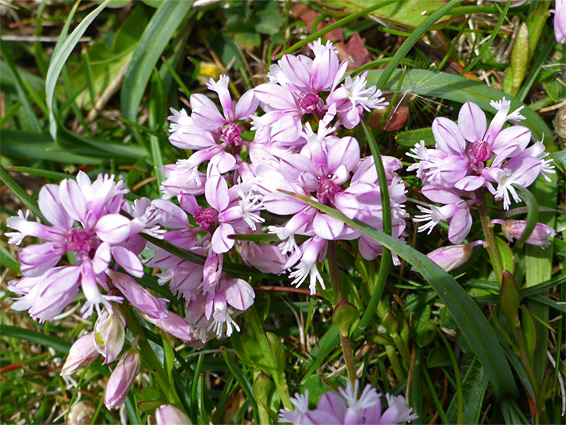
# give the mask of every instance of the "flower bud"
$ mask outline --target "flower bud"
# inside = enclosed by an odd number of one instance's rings
[[[544,247],[548,246],[551,243],[549,239],[554,237],[556,233],[554,229],[542,223],[537,223],[532,232],[526,240],[525,243],[532,245]],[[502,225],[502,230],[506,238],[511,242],[515,239],[519,239],[525,230],[528,221],[522,220],[505,220],[495,219],[490,222]]]
[[[165,405],[156,409],[155,413],[157,425],[184,425],[191,424],[190,420],[182,411],[175,407],[171,405]]]
[[[137,338],[130,349],[124,353],[118,364],[112,373],[107,384],[104,396],[104,403],[108,410],[119,406],[123,404],[135,378],[139,373],[141,365],[141,357],[136,347],[137,343]]]
[[[122,350],[125,339],[125,332],[126,320],[124,315],[118,307],[114,305],[110,314],[107,310],[104,310],[97,320],[94,327],[94,340],[97,351],[105,357],[104,364],[108,364],[114,361],[118,356]]]
[[[468,244],[453,245],[439,248],[426,255],[428,257],[447,272],[457,268],[463,265],[468,260],[472,253],[474,247],[481,244],[482,245],[486,243],[483,241],[476,241]]]
[[[69,351],[69,354],[61,371],[61,375],[68,375],[77,371],[79,367],[90,365],[98,356],[99,354],[95,346],[94,339],[94,335],[92,332],[78,339],[71,347]]]

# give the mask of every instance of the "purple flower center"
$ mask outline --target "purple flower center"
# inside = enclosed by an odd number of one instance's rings
[[[217,213],[214,209],[209,207],[205,209],[200,207],[199,210],[194,216],[195,222],[203,228],[203,230],[209,230],[212,224],[214,224],[217,220]]]
[[[92,250],[96,249],[100,243],[98,239],[95,234],[91,233],[79,228],[72,228],[69,232],[66,239],[66,243],[68,251],[76,252],[80,252],[89,256]]]
[[[222,127],[221,131],[223,139],[228,143],[235,146],[240,146],[242,143],[242,139],[240,135],[242,131],[242,127],[238,124],[234,123],[228,123]]]
[[[329,178],[322,178],[320,182],[320,186],[317,192],[317,198],[322,204],[328,205],[333,201],[335,196],[343,191],[345,189],[341,186],[337,185]]]
[[[471,168],[475,171],[480,172],[484,167],[484,162],[489,160],[492,156],[492,151],[488,143],[483,141],[475,141],[472,146],[468,154],[471,162]]]
[[[319,96],[315,94],[301,92],[298,96],[298,103],[304,113],[312,113],[316,111],[318,107],[319,100]]]

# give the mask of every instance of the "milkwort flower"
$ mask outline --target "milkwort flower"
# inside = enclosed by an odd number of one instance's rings
[[[75,179],[64,179],[59,185],[49,184],[41,189],[38,201],[39,209],[51,226],[28,221],[27,216],[20,211],[19,216],[7,219],[7,225],[17,231],[8,234],[11,243],[19,244],[26,235],[44,239],[45,243],[28,246],[20,252],[21,271],[24,276],[21,280],[10,282],[10,290],[24,296],[11,305],[15,310],[29,310],[30,315],[41,322],[53,318],[75,299],[80,285],[87,301],[81,310],[83,317],[88,317],[95,307],[100,312],[101,304],[111,311],[111,302],[121,302],[123,297],[101,293],[99,286],[108,291],[105,273],[112,259],[132,275],[139,277],[143,276],[143,265],[135,253],[125,245],[130,237],[146,230],[146,224],[153,233],[153,219],[141,215],[132,221],[119,213],[123,207],[125,190],[123,181],[115,182],[114,176],[100,175],[93,183],[82,170]],[[66,253],[75,257],[76,261],[70,265],[55,267]]]
[[[250,117],[257,110],[258,102],[252,90],[245,92],[238,102],[233,101],[228,88],[230,79],[224,75],[216,82],[211,78],[207,85],[210,90],[217,93],[224,113],[220,113],[216,105],[204,94],[192,94],[190,100],[192,112],[190,117],[184,109],[179,112],[172,109],[173,116],[168,117],[171,122],[170,130],[171,134],[169,139],[172,144],[180,149],[193,150],[192,156],[185,160],[180,160],[173,166],[167,166],[167,180],[163,183],[165,193],[171,192],[171,186],[181,185],[184,193],[197,191],[203,182],[203,175],[198,171],[198,167],[207,160],[214,171],[223,174],[238,168],[237,160],[241,146],[246,144],[241,135],[243,128],[240,123]],[[176,196],[178,192],[171,195]]]
[[[173,293],[180,295],[186,300],[187,320],[198,329],[201,339],[206,340],[210,330],[220,337],[225,333],[230,336],[233,328],[239,329],[231,317],[228,306],[244,311],[252,305],[255,294],[250,285],[242,279],[231,279],[222,272],[223,256],[235,246],[235,240],[231,236],[252,231],[264,220],[260,217],[261,201],[255,191],[253,181],[244,181],[229,187],[226,179],[217,171],[208,176],[205,185],[205,198],[209,206],[201,206],[194,195],[181,193],[178,197],[180,207],[166,200],[154,200],[154,205],[160,212],[160,221],[163,226],[174,230],[163,235],[165,240],[189,252],[205,257],[205,265],[199,265],[173,255],[162,249],[156,249],[155,257],[147,263],[148,266],[163,269],[162,273],[158,275],[160,284],[168,283]],[[192,228],[188,219],[190,215],[198,227]]]
[[[407,407],[403,396],[393,396],[387,393],[386,397],[389,407],[382,413],[381,395],[368,384],[359,395],[359,383],[357,379],[353,387],[349,381],[346,389],[340,388],[338,394],[334,392],[327,392],[323,394],[315,410],[308,410],[308,391],[305,391],[305,395],[296,394],[291,400],[296,410],[284,409],[280,410],[279,423],[290,423],[298,425],[348,424],[383,425],[401,424],[418,418],[417,414],[412,413],[412,409]]]
[[[451,219],[449,238],[452,243],[461,243],[471,228],[471,218],[469,208],[476,200],[475,192],[486,187],[494,196],[495,200],[502,200],[504,209],[509,209],[512,201],[521,202],[512,184],[528,187],[535,181],[539,174],[547,175],[554,172],[549,160],[545,159],[544,147],[541,142],[535,142],[530,148],[531,134],[530,129],[517,124],[504,128],[506,121],[518,122],[525,119],[520,113],[521,108],[511,112],[511,102],[504,98],[499,101],[492,101],[491,106],[498,111],[488,127],[485,114],[478,105],[471,102],[465,103],[460,110],[457,123],[445,118],[437,118],[433,123],[432,129],[436,144],[434,149],[426,148],[422,140],[407,155],[419,161],[409,167],[408,171],[415,170],[424,184],[422,193],[434,202],[443,203],[445,207],[420,210],[426,213],[417,221],[427,221],[418,231],[430,230],[440,220]]]
[[[265,165],[256,168],[261,186],[265,191],[263,202],[265,209],[274,214],[292,216],[283,226],[270,226],[269,230],[280,238],[282,253],[291,253],[285,268],[289,268],[298,262],[290,276],[294,278],[293,283],[299,287],[309,276],[311,293],[315,294],[317,281],[324,288],[324,283],[317,267],[324,257],[328,240],[350,240],[359,238],[361,233],[345,225],[342,221],[320,211],[292,195],[297,194],[335,208],[351,219],[359,219],[377,228],[382,228],[382,208],[377,173],[371,157],[361,160],[358,142],[352,137],[339,138],[331,134],[325,126],[333,116],[329,113],[321,120],[316,134],[307,126],[302,135],[307,141],[299,153],[291,153],[281,158],[275,168]],[[401,165],[392,158],[383,158],[387,165],[388,183],[392,200],[392,214],[396,238],[404,232],[404,211],[402,205],[405,199],[403,184],[393,171]],[[374,240],[360,239],[360,254],[367,259],[374,259],[380,251]],[[310,238],[299,247],[295,241],[295,235],[305,235]]]

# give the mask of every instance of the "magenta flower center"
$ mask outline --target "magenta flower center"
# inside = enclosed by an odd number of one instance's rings
[[[343,191],[345,189],[341,186],[337,185],[329,178],[322,178],[320,181],[320,186],[317,192],[317,198],[322,204],[328,205],[334,201],[335,196]]]
[[[199,210],[194,216],[195,222],[202,227],[203,230],[209,230],[212,225],[217,222],[217,213],[214,209],[209,207],[205,209],[200,207]]]
[[[234,123],[228,123],[222,127],[221,131],[223,140],[228,143],[235,146],[240,146],[242,143],[242,139],[240,135],[242,131],[242,127],[238,124]]]
[[[319,103],[319,98],[317,94],[307,93],[301,92],[298,96],[298,103],[302,110],[306,113],[312,113],[316,111]]]
[[[483,141],[475,141],[472,146],[468,154],[471,162],[471,168],[475,171],[480,172],[484,167],[484,162],[490,160],[492,156],[492,151],[488,143]]]
[[[93,249],[97,248],[100,243],[98,239],[95,234],[91,233],[79,228],[72,228],[69,232],[66,239],[67,250],[74,252],[80,252],[85,254],[88,256]]]

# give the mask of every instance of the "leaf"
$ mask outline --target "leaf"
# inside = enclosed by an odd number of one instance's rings
[[[258,407],[253,393],[253,389],[249,382],[245,377],[243,373],[238,364],[230,353],[227,352],[226,347],[221,347],[220,350],[223,357],[230,371],[240,385],[252,407],[253,414],[255,423],[258,424],[260,423]]]
[[[523,187],[513,183],[513,187],[517,190],[519,197],[523,200],[527,207],[527,224],[523,232],[517,242],[517,246],[520,247],[527,239],[531,234],[535,227],[538,222],[538,203],[536,199],[529,190]]]
[[[390,3],[382,8],[371,13],[372,15],[389,23],[396,25],[401,25],[411,27],[416,27],[422,23],[431,12],[445,6],[446,2],[443,0],[398,0]],[[350,10],[356,11],[381,2],[386,3],[384,0],[344,0],[346,1],[332,2],[328,4],[333,5],[340,5]],[[446,20],[447,16],[442,19]]]
[[[69,148],[63,149],[54,142],[50,136],[46,135],[16,131],[2,130],[2,154],[11,157],[29,160],[30,159],[44,160],[57,163],[80,164],[91,164],[96,165],[102,163],[103,160],[96,155],[96,151],[93,150],[91,155],[86,155],[85,149]]]
[[[0,166],[0,178],[4,183],[24,205],[30,210],[45,223],[48,222],[41,213],[36,202],[9,174],[4,168]]]
[[[480,423],[479,421],[483,403],[489,380],[487,375],[480,362],[477,358],[474,358],[467,372],[462,384],[464,401],[463,406],[463,419],[461,423],[468,424],[475,424]],[[458,405],[457,398],[453,398],[446,413],[449,423],[457,423]]]
[[[399,144],[403,146],[413,147],[422,140],[424,141],[426,146],[431,146],[435,144],[435,142],[431,127],[407,131],[399,133],[395,136],[395,141]]]
[[[510,368],[504,352],[493,329],[490,325],[477,305],[460,285],[447,273],[426,256],[398,240],[357,220],[351,220],[338,211],[334,209],[305,197],[285,192],[331,216],[336,218],[355,229],[363,233],[397,254],[401,258],[409,263],[419,272],[435,291],[450,311],[471,348],[480,359],[486,370],[498,398],[506,394],[517,394],[517,388]]]
[[[427,368],[442,367],[446,367],[451,366],[451,361],[450,357],[446,348],[440,346],[436,346],[431,349],[427,358]]]
[[[19,328],[18,327],[0,324],[0,334],[3,338],[8,337],[25,340],[45,346],[53,348],[56,351],[60,353],[68,353],[70,348],[70,344],[58,338],[42,334],[31,330]]]
[[[54,96],[55,92],[55,87],[64,65],[78,42],[88,27],[99,14],[107,5],[112,0],[107,0],[99,6],[82,20],[76,28],[66,40],[60,44],[62,39],[60,38],[56,47],[56,50],[50,62],[46,78],[46,101],[49,112],[49,130],[53,140],[57,140],[57,129],[56,108]]]
[[[280,30],[284,23],[284,21],[279,10],[269,9],[271,10],[263,10],[257,13],[255,13],[252,19],[255,29],[259,33],[266,34],[272,36],[276,34]]]
[[[93,92],[95,96],[99,96],[117,77],[130,60],[145,28],[149,19],[146,15],[143,7],[135,7],[124,22],[116,32],[110,48],[105,40],[99,40],[87,49],[92,78],[89,74],[86,61],[77,66],[71,73],[71,87],[74,92],[82,88],[85,84],[89,84],[88,88]],[[78,99],[79,106],[84,107],[90,97],[87,89]]]
[[[514,263],[513,252],[506,242],[499,238],[495,238],[498,250],[501,258],[503,269],[513,273],[514,269]]]
[[[1,264],[5,267],[17,273],[19,273],[20,268],[19,267],[19,263],[6,248],[2,245],[0,245],[0,264]]]
[[[168,1],[161,4],[151,19],[144,32],[129,63],[121,93],[121,106],[124,117],[133,121],[137,120],[138,109],[151,75],[156,64],[180,23],[182,22],[192,5],[193,1]]]
[[[491,100],[500,100],[504,95],[496,89],[460,76],[439,72],[413,69],[406,71],[406,75],[401,85],[401,90],[415,93],[422,96],[431,96],[462,103],[470,101],[475,103],[487,112],[496,112],[490,105]],[[511,101],[511,111],[522,106],[521,114],[527,119],[520,123],[531,130],[534,138],[541,141],[544,137],[545,144],[550,151],[557,151],[556,146],[550,143],[555,138],[552,132],[538,114],[526,105],[508,95],[504,96]],[[396,87],[402,74],[401,70],[395,70],[389,79],[380,89],[392,89]],[[379,78],[383,75],[384,70],[370,70],[367,76],[368,85],[377,83]]]

